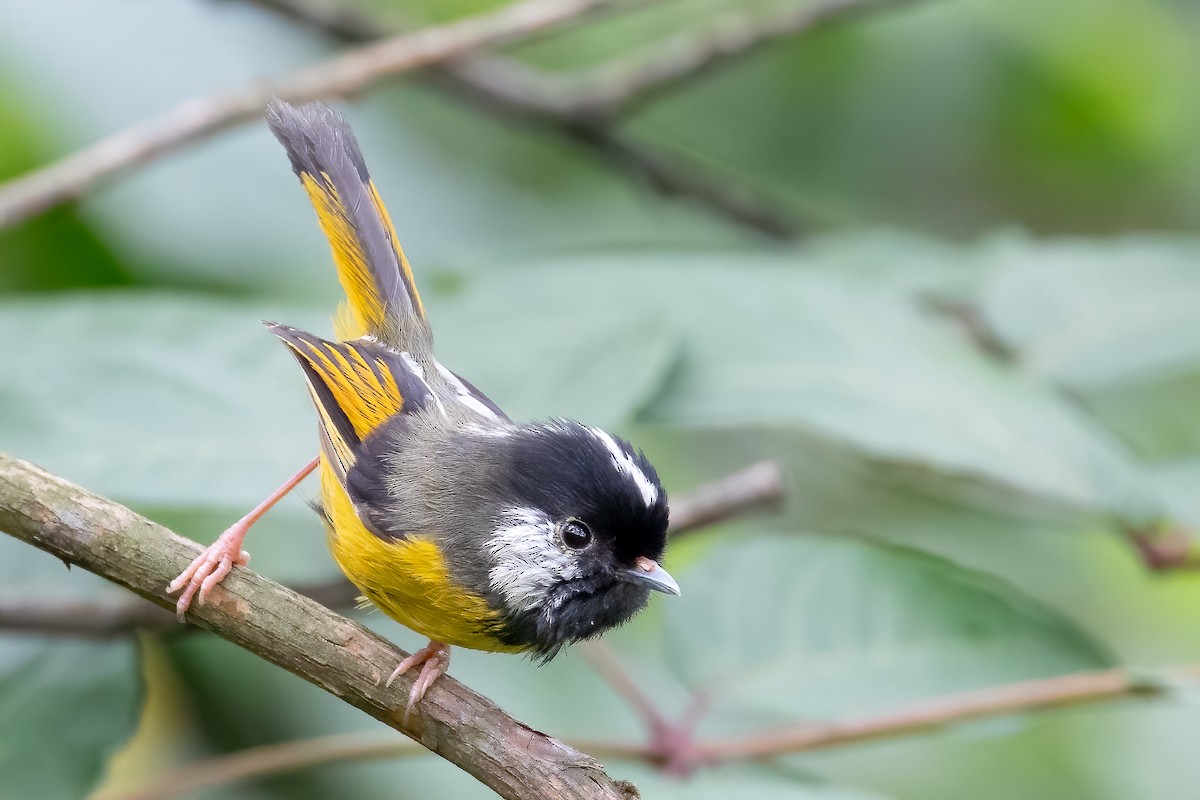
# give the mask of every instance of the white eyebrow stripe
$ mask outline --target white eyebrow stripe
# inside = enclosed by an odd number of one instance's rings
[[[636,464],[632,457],[621,448],[610,434],[598,428],[587,429],[608,449],[612,456],[614,466],[620,472],[633,480],[639,490],[646,505],[651,506],[658,500],[658,490],[655,485]]]
[[[500,417],[490,408],[476,397],[456,375],[442,364],[435,360],[435,366],[441,376],[449,382],[455,391],[459,402],[481,415],[491,420],[500,421]]]

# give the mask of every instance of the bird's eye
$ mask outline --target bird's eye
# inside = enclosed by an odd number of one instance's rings
[[[578,550],[582,550],[591,544],[593,536],[591,531],[582,521],[571,519],[562,524],[560,535],[563,542],[567,547]]]

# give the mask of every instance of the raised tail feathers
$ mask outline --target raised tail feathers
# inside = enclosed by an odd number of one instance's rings
[[[325,104],[317,103],[296,107],[276,99],[267,106],[266,118],[270,129],[287,151],[291,165],[309,196],[332,249],[340,281],[347,298],[344,310],[338,316],[338,336],[347,339],[370,335],[398,349],[426,349],[430,338],[425,312],[409,266],[381,198],[369,174],[355,136],[345,120]]]

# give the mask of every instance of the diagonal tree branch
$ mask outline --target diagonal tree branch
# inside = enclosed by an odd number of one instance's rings
[[[243,122],[257,119],[273,95],[296,103],[352,94],[382,79],[462,55],[479,47],[501,45],[574,20],[587,12],[618,4],[622,0],[525,0],[484,15],[379,41],[297,70],[276,81],[260,83],[236,90],[190,100],[159,116],[143,122],[0,187],[0,229],[8,227],[59,204],[76,198],[97,184],[191,143]]]
[[[403,712],[412,677],[400,676],[394,687],[384,687],[384,679],[407,654],[354,622],[244,568],[237,568],[215,590],[210,602],[190,612],[192,621],[348,702],[452,762],[507,799],[560,796],[627,800],[635,790],[629,785],[613,781],[595,760],[552,738],[527,727],[463,685],[445,676],[434,684],[406,726]],[[199,551],[199,546],[109,500],[89,493],[20,459],[0,455],[0,529],[59,558],[107,578],[164,607],[174,607],[164,587]]]

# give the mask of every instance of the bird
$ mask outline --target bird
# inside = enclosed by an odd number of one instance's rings
[[[168,588],[181,593],[176,609],[182,620],[195,598],[201,603],[235,565],[248,563],[242,542],[253,523],[315,468],[320,472],[320,499],[312,504],[323,521],[332,558],[369,604],[426,638],[430,644],[400,661],[386,683],[419,666],[405,709],[405,719],[449,665],[451,647],[526,654],[545,663],[571,643],[589,639],[627,621],[648,604],[651,591],[680,595],[679,585],[662,566],[669,518],[668,498],[653,464],[626,440],[593,426],[563,418],[517,423],[478,388],[435,358],[430,324],[410,267],[350,125],[323,102],[296,107],[276,98],[266,108],[266,123],[284,149],[329,241],[345,298],[334,317],[335,340],[273,322],[264,323],[297,360],[318,416],[319,456],[195,559]]]

